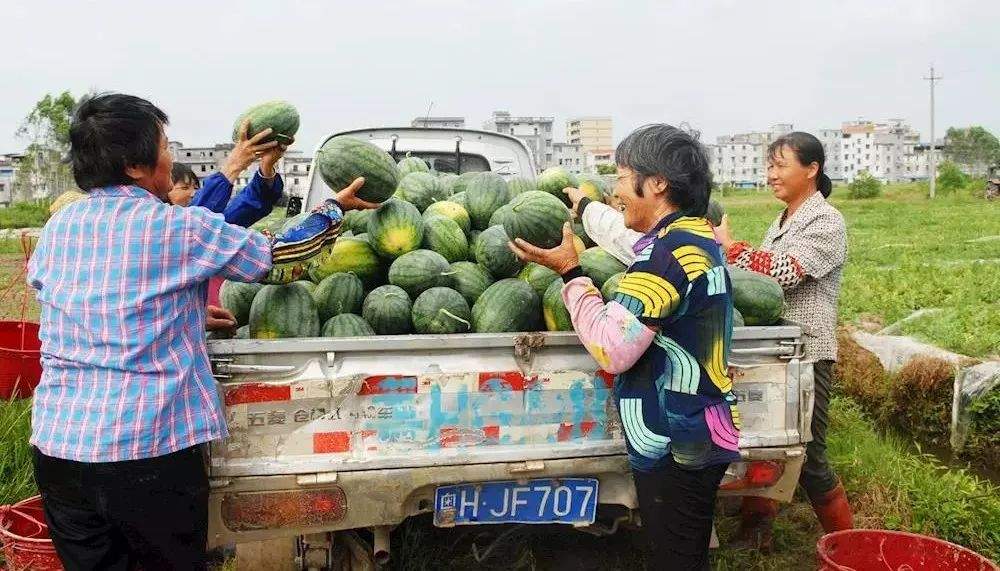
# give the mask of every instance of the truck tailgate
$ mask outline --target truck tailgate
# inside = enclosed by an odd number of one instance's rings
[[[210,342],[210,352],[226,411],[231,437],[211,446],[212,477],[293,474],[569,458],[624,453],[624,445],[612,394],[613,376],[599,369],[573,333],[425,335],[336,339],[238,340]],[[745,429],[740,444],[746,447],[797,445],[807,438],[808,408],[812,387],[811,367],[798,361],[798,326],[740,328],[734,334],[734,361],[747,373],[735,383]]]

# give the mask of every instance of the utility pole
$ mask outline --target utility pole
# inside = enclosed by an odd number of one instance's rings
[[[936,176],[937,168],[935,138],[935,100],[934,95],[936,82],[943,78],[940,76],[935,76],[934,68],[931,64],[930,71],[930,75],[923,79],[929,81],[930,89],[930,143],[928,159],[929,189],[930,198],[934,199],[936,191]]]

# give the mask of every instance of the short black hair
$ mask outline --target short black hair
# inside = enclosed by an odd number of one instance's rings
[[[823,145],[814,135],[804,132],[791,132],[776,139],[768,147],[768,157],[771,161],[776,158],[784,147],[793,151],[799,163],[806,167],[814,162],[818,163],[818,172],[816,182],[817,188],[824,197],[829,197],[832,191],[832,180],[824,173],[825,155]]]
[[[197,186],[199,185],[199,179],[192,169],[188,165],[178,162],[174,162],[172,166],[172,172],[171,170],[172,180],[174,183],[183,182],[189,182]]]
[[[616,148],[615,161],[618,166],[628,168],[636,172],[635,191],[641,196],[643,183],[649,176],[661,176],[668,182],[667,199],[685,215],[702,217],[706,213],[711,194],[711,176],[709,159],[704,148],[697,140],[697,136],[680,128],[665,124],[650,124],[639,128],[628,135]]]
[[[84,98],[75,110],[70,128],[70,155],[74,178],[80,189],[87,190],[105,186],[134,184],[134,180],[126,174],[126,168],[132,166],[144,166],[153,167],[157,164],[163,127],[168,121],[167,115],[150,102],[135,96],[113,93],[106,93]]]

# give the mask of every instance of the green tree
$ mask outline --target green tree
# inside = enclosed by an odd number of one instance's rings
[[[69,150],[69,129],[73,110],[77,102],[69,90],[57,95],[47,94],[40,100],[26,117],[17,131],[17,136],[28,141],[24,156],[19,162],[14,183],[14,190],[20,200],[29,200],[37,196],[51,197],[73,187],[71,168],[64,160]]]
[[[601,175],[610,175],[617,174],[617,169],[616,165],[610,164],[606,165],[600,164],[597,167],[597,173]]]
[[[881,182],[870,174],[867,170],[862,170],[854,180],[848,185],[849,195],[851,199],[862,199],[873,198],[879,196],[881,192],[882,186]]]
[[[1000,161],[1000,140],[986,129],[980,126],[973,126],[966,128],[949,128],[946,133],[944,153],[945,157],[962,167],[967,174],[978,175],[985,174],[987,168]]]
[[[951,161],[944,161],[938,168],[937,179],[937,187],[943,193],[949,193],[964,188],[970,181],[970,177],[964,173],[962,171],[957,164]]]

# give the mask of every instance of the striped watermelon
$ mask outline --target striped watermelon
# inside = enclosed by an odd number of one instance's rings
[[[262,287],[255,297],[251,307],[249,319],[249,334],[252,339],[266,339],[304,337],[316,337],[320,331],[320,322],[316,306],[310,293],[306,288],[293,284],[285,285],[267,285]]]
[[[296,108],[288,101],[275,100],[261,103],[250,108],[241,114],[234,123],[232,139],[235,143],[238,139],[240,128],[244,120],[249,120],[247,135],[248,139],[268,128],[272,128],[272,133],[262,140],[261,144],[275,140],[282,144],[287,145],[292,143],[300,125],[300,117]]]
[[[399,171],[391,156],[380,148],[369,142],[345,136],[328,139],[317,152],[314,162],[326,184],[335,192],[347,187],[358,177],[365,177],[365,183],[357,194],[358,198],[371,202],[382,202],[388,199],[395,191],[400,179]]]
[[[401,256],[393,262],[389,269],[388,276],[390,284],[401,287],[410,297],[415,297],[424,291],[432,287],[451,287],[454,283],[450,266],[448,262],[441,254],[428,250],[416,250]]]
[[[604,202],[607,192],[607,184],[604,178],[600,176],[582,174],[578,176],[578,188],[590,199],[596,202]]]
[[[251,305],[255,296],[263,286],[257,283],[244,283],[225,280],[221,286],[219,292],[219,298],[221,306],[231,312],[234,316],[238,325],[247,325],[249,318]]]
[[[364,296],[362,282],[356,275],[345,273],[335,273],[323,279],[316,287],[312,294],[313,298],[316,303],[321,322],[326,322],[332,317],[346,313],[359,313]]]
[[[321,333],[322,337],[358,337],[374,335],[375,331],[368,322],[358,315],[350,313],[342,313],[330,318],[323,326]]]
[[[424,220],[431,216],[439,215],[450,219],[456,222],[466,235],[471,229],[471,220],[465,208],[460,203],[449,200],[432,203],[423,213]]]
[[[408,202],[394,199],[381,204],[374,212],[368,223],[368,229],[369,239],[376,252],[383,257],[394,259],[406,253],[418,249],[423,241],[424,229],[423,220],[417,208]]]
[[[529,191],[516,196],[508,205],[511,211],[511,215],[504,218],[503,225],[507,236],[512,240],[519,238],[539,247],[548,249],[556,246],[562,242],[563,225],[570,219],[570,212],[563,203],[550,194],[540,191]]]
[[[476,261],[487,269],[494,276],[498,278],[507,278],[516,276],[524,265],[509,248],[509,240],[502,226],[493,226],[481,232],[477,238],[474,247]]]
[[[448,195],[437,177],[427,172],[412,172],[405,175],[399,183],[395,196],[411,203],[422,212],[434,202],[446,199]]]
[[[487,288],[475,303],[472,310],[473,324],[476,332],[485,333],[532,331],[538,322],[538,317],[540,310],[540,298],[526,281],[514,278],[509,278],[498,281]]]
[[[452,182],[451,187],[452,194],[460,193],[466,191],[470,183],[483,173],[481,172],[466,172],[461,174]]]
[[[468,302],[460,293],[452,289],[444,287],[433,287],[421,293],[413,303],[412,312],[412,321],[415,332],[425,334],[441,334],[464,333],[471,331],[471,312]]]
[[[397,166],[401,177],[404,177],[409,174],[417,172],[422,173],[430,173],[430,166],[422,159],[418,157],[413,157],[407,154],[407,156],[400,160]]]
[[[311,271],[310,277],[314,282],[318,282],[330,275],[337,273],[350,273],[356,275],[369,288],[379,281],[384,273],[384,267],[369,242],[358,237],[337,239],[330,255],[323,259],[322,263]]]
[[[472,230],[468,233],[469,251],[469,256],[468,261],[475,263],[477,262],[475,251],[475,246],[478,240],[478,236],[482,233],[477,230]]]
[[[472,220],[473,227],[480,230],[485,230],[489,225],[489,221],[494,212],[509,201],[509,193],[506,183],[499,175],[492,173],[481,173],[468,183],[466,194],[466,208]]]
[[[579,237],[586,248],[592,247],[596,245],[586,232],[583,223],[579,221],[574,221],[572,225],[574,233],[577,237]]]
[[[342,224],[343,228],[352,232],[356,235],[367,231],[368,222],[375,211],[367,208],[361,210],[349,210],[344,215],[344,219]]]
[[[537,184],[538,190],[546,192],[558,198],[568,205],[569,203],[568,197],[563,193],[563,189],[569,187],[574,187],[578,184],[576,178],[571,174],[561,167],[550,167],[541,173],[537,180]]]
[[[402,288],[394,285],[383,285],[371,291],[365,299],[362,306],[362,316],[378,335],[394,335],[410,333],[412,329],[411,314],[412,305],[410,298]]]
[[[470,304],[474,304],[480,296],[494,281],[493,277],[486,268],[473,262],[464,261],[460,261],[451,264],[450,268],[453,274],[455,288]]]
[[[506,220],[511,217],[512,213],[511,203],[508,203],[496,210],[490,218],[487,226],[503,226]]]
[[[543,316],[547,331],[573,331],[573,325],[568,311],[565,305],[562,295],[562,290],[563,284],[561,280],[557,280],[552,282],[547,288],[542,298]]]
[[[579,257],[580,265],[583,272],[586,276],[590,277],[596,287],[601,288],[610,277],[617,273],[622,272],[626,269],[626,266],[604,250],[598,247],[592,247],[581,253]]]
[[[507,180],[509,192],[512,198],[513,197],[525,192],[538,189],[535,183],[524,178],[517,177]]]
[[[469,250],[467,238],[459,225],[454,221],[443,216],[432,216],[425,219],[425,227],[423,247],[441,254],[449,263],[467,259]]]
[[[559,280],[560,276],[554,271],[546,267],[532,262],[525,265],[524,269],[519,273],[517,277],[525,281],[531,285],[533,289],[540,297],[543,296],[549,285],[555,280]]]

